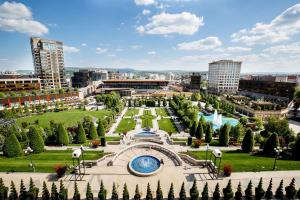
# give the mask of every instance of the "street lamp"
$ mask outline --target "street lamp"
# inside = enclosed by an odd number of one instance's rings
[[[26,150],[25,148],[25,154],[28,155],[30,160],[29,167],[31,167],[33,172],[35,172],[35,166],[33,162],[32,163],[32,159],[31,155],[33,152],[33,150],[29,147],[28,146]]]
[[[275,156],[274,165],[273,166],[273,170],[275,170],[276,166],[276,162],[280,155],[280,154],[282,151],[280,147],[276,147],[275,149],[274,147]]]
[[[210,147],[208,143],[206,146],[206,162],[205,163],[207,167],[207,160],[208,152],[210,149]]]

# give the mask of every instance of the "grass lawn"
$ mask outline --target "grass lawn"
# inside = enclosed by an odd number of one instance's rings
[[[34,123],[36,121],[34,120],[39,120],[39,124],[43,127],[45,127],[49,126],[49,121],[53,120],[57,122],[63,122],[66,127],[69,127],[77,124],[78,121],[82,121],[82,119],[86,116],[91,116],[97,118],[103,118],[105,115],[108,116],[111,114],[111,111],[105,110],[93,111],[73,110],[69,110],[71,111],[51,112],[46,113],[39,115],[34,115],[17,119],[17,122],[20,126],[22,122]]]
[[[123,118],[118,125],[118,126],[115,131],[117,133],[122,133],[127,132],[134,129],[136,125],[136,123],[134,119],[130,118]]]
[[[156,114],[162,116],[162,117],[166,117],[169,116],[165,108],[156,108],[155,111],[156,109]]]
[[[106,136],[106,141],[118,141],[122,138],[120,136]]]
[[[163,118],[163,119],[158,120],[159,129],[165,131],[169,133],[176,133],[177,131],[177,130],[176,126],[172,123],[171,119],[167,118]]]
[[[138,114],[139,110],[140,109],[133,108],[129,108],[126,112],[124,116],[133,116]]]
[[[144,112],[142,116],[141,115],[142,123],[142,128],[144,128],[148,127],[152,128],[153,126],[152,120],[154,119],[154,116],[152,115],[150,110],[144,110]]]
[[[246,172],[267,171],[272,171],[273,166],[274,162],[274,158],[258,156],[254,156],[247,153],[244,153],[236,151],[222,151],[223,155],[221,165],[221,171],[223,168],[224,164],[231,164],[234,172]],[[300,168],[300,161],[284,160],[277,160],[277,170],[299,170]],[[206,152],[204,151],[191,151],[187,152],[187,154],[197,159],[204,160],[205,160],[205,156]],[[208,157],[209,158],[210,157],[210,153],[209,152]]]
[[[62,165],[72,165],[72,161],[71,156],[72,150],[53,150],[50,151],[46,151],[42,153],[38,154],[32,154],[32,160],[35,166],[36,170],[36,172],[41,172],[54,173],[54,166],[59,164]],[[15,158],[8,158],[1,156],[0,157],[0,171],[3,172],[30,172],[32,171],[30,167],[27,165],[31,162],[30,161],[28,156],[24,156]],[[103,151],[85,151],[84,156],[86,160],[95,160],[100,158],[104,155]]]

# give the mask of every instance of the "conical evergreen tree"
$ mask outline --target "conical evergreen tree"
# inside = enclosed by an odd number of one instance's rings
[[[290,186],[285,187],[286,194],[286,198],[289,199],[294,199],[297,192],[295,186],[295,178],[293,178],[290,184],[288,185]]]
[[[58,194],[56,185],[55,185],[53,181],[51,188],[51,200],[57,200],[58,198]]]
[[[26,200],[27,193],[26,188],[24,184],[23,179],[21,179],[20,188],[20,192],[19,199],[22,200]]]
[[[229,135],[231,127],[229,124],[225,124],[220,128],[219,139],[219,144],[222,146],[228,146],[229,142]]]
[[[272,185],[272,179],[271,177],[269,184],[269,185],[265,194],[265,199],[272,199],[273,198]]]
[[[112,193],[111,200],[118,200],[118,194],[116,188],[115,183],[113,183]]]
[[[78,131],[76,139],[76,143],[78,144],[82,144],[86,142],[86,135],[83,127],[81,123],[78,123]]]
[[[281,181],[278,188],[277,189],[275,193],[276,200],[277,199],[284,199],[283,184],[283,180],[281,180]]]
[[[135,191],[134,200],[140,200],[141,199],[141,195],[140,194],[138,185],[137,183]]]
[[[174,187],[172,182],[171,184],[168,195],[168,200],[174,200],[175,199],[174,192]]]
[[[87,187],[86,196],[86,200],[93,200],[93,195],[90,184],[88,182]]]
[[[27,193],[27,198],[30,199],[37,199],[38,197],[39,190],[37,187],[36,188],[32,178],[30,178],[29,189]]]
[[[123,193],[123,200],[129,200],[129,194],[126,183],[124,184]]]
[[[204,186],[203,190],[201,194],[202,196],[202,200],[208,200],[209,199],[208,188],[208,183],[206,182]]]
[[[235,200],[242,200],[243,199],[242,188],[241,186],[241,182],[239,182],[237,190],[235,193]]]
[[[60,181],[60,185],[59,196],[60,200],[68,200],[68,191],[64,186],[62,180]]]
[[[150,185],[148,182],[147,189],[146,200],[153,200],[152,192],[150,186]]]
[[[211,124],[212,123],[207,123],[206,127],[205,140],[206,143],[210,143],[212,139],[213,130]]]
[[[98,120],[97,133],[99,137],[101,137],[105,136],[105,130],[101,119]]]
[[[80,194],[78,190],[77,182],[75,180],[74,187],[74,191],[73,200],[80,200]]]
[[[199,192],[197,188],[197,185],[196,180],[194,180],[192,188],[190,190],[190,200],[198,200],[199,196]]]
[[[0,199],[7,199],[8,197],[8,187],[5,186],[3,182],[3,180],[4,179],[0,178]]]
[[[12,133],[5,137],[5,139],[3,145],[3,155],[7,157],[14,157],[21,156],[23,154],[21,146],[15,134],[13,133]]]
[[[29,145],[33,151],[33,153],[40,153],[44,151],[44,141],[41,135],[40,130],[39,128],[35,127],[31,126],[33,127],[30,127],[29,132]]]
[[[50,193],[48,189],[45,181],[43,181],[42,197],[42,200],[50,200]]]
[[[184,183],[183,181],[179,195],[179,200],[186,200],[186,195]]]
[[[253,150],[254,144],[254,136],[252,131],[249,127],[249,130],[248,128],[243,139],[241,147],[244,152],[251,152]]]
[[[229,200],[233,198],[233,193],[231,184],[231,180],[229,180],[227,185],[224,189],[223,187],[224,200]]]
[[[18,199],[18,195],[15,185],[13,181],[11,181],[10,192],[9,196],[9,200],[17,200]]]
[[[213,193],[213,200],[219,200],[220,198],[220,194],[219,183],[217,183],[215,187],[215,189]]]
[[[190,128],[190,134],[193,138],[194,137],[197,130],[197,123],[195,120],[192,124],[192,126]]]
[[[253,188],[252,183],[252,182],[251,179],[245,191],[245,198],[248,200],[252,200],[253,198],[253,193],[252,186]]]
[[[163,200],[163,195],[160,184],[160,181],[158,180],[157,188],[156,193],[156,199],[159,200]]]
[[[89,134],[89,139],[93,140],[98,138],[98,136],[96,128],[93,122],[92,122],[90,127]]]
[[[264,197],[265,193],[264,189],[263,188],[263,184],[262,179],[261,177],[258,185],[255,189],[255,198],[256,200],[260,200]]]
[[[98,194],[98,199],[101,200],[106,200],[106,190],[104,186],[103,181],[101,180],[99,193]]]
[[[198,139],[202,139],[203,137],[203,132],[204,134],[203,127],[203,126],[201,122],[199,121],[195,134],[195,137]]]
[[[62,145],[68,145],[69,143],[69,137],[67,132],[65,128],[62,123],[59,123],[57,133],[57,144]]]

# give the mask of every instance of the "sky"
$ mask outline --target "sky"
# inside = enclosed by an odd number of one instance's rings
[[[30,44],[30,37],[35,36],[62,41],[64,45],[65,67],[131,68],[141,70],[175,70],[204,71],[208,70],[208,63],[220,59],[231,59],[243,62],[241,72],[300,72],[300,2],[293,0],[249,0],[245,1],[237,0],[38,0],[6,1],[0,0],[0,70],[33,69],[33,65]]]

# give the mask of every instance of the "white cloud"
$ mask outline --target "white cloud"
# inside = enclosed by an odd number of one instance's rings
[[[163,12],[163,13],[156,15],[152,16],[149,23],[148,24],[137,27],[137,31],[140,33],[145,34],[160,34],[164,35],[169,34],[173,34],[175,33],[183,35],[191,35],[197,32],[200,27],[204,25],[203,18],[204,17],[199,17],[194,14],[192,14],[188,12],[184,12],[176,14],[172,14]]]
[[[278,54],[300,54],[300,42],[295,43],[283,45],[279,45],[270,47],[263,50],[264,53],[267,53],[275,55]]]
[[[86,47],[88,45],[86,43],[82,43],[81,46]]]
[[[216,52],[233,53],[237,53],[248,52],[252,50],[252,48],[246,47],[232,46],[233,47],[219,48],[215,49]]]
[[[149,50],[148,55],[156,55],[156,51],[150,51]]]
[[[0,5],[0,30],[1,30],[9,32],[16,32],[25,33],[29,35],[34,35],[39,36],[48,33],[48,28],[43,24],[33,19],[31,10],[23,4],[21,3],[11,2],[7,2],[7,1]]]
[[[119,48],[117,48],[116,51],[119,52],[123,51],[123,49]]]
[[[148,15],[152,12],[150,10],[144,9],[142,12],[143,15]]]
[[[98,47],[96,49],[96,53],[99,54],[107,52],[107,49]]]
[[[143,47],[140,45],[131,45],[130,47],[133,49],[139,49]]]
[[[182,50],[208,50],[213,49],[217,47],[222,45],[222,43],[219,39],[218,37],[211,36],[204,39],[199,40],[191,42],[186,42],[177,44],[177,49]]]
[[[296,4],[286,10],[275,18],[269,23],[266,24],[262,23],[257,23],[253,28],[249,29],[243,29],[238,32],[231,35],[232,41],[235,42],[240,42],[249,45],[262,44],[273,43],[281,41],[290,39],[290,37],[300,32],[300,4]]]
[[[155,4],[155,1],[153,0],[134,0],[136,5],[144,5],[145,6]]]
[[[76,53],[80,51],[81,50],[75,47],[69,46],[64,45],[63,48],[65,53]]]
[[[108,54],[109,57],[116,57],[116,55],[114,54]]]

